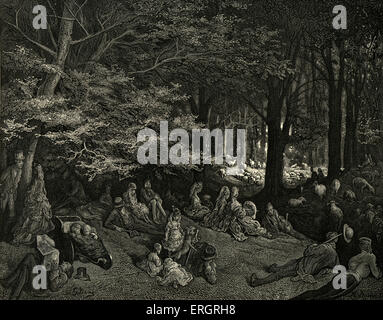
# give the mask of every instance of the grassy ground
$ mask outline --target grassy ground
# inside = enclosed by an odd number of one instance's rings
[[[101,234],[105,244],[113,256],[114,264],[110,270],[105,271],[94,265],[76,262],[74,267],[86,266],[92,281],[85,281],[73,279],[58,293],[48,293],[42,297],[33,297],[23,294],[22,299],[73,299],[77,300],[98,299],[158,299],[162,300],[171,299],[288,299],[304,291],[316,288],[328,281],[331,275],[318,277],[318,284],[296,283],[287,278],[274,283],[255,288],[250,287],[247,283],[247,279],[254,271],[260,276],[266,276],[265,267],[272,263],[284,263],[290,259],[300,257],[307,244],[288,236],[272,240],[251,237],[243,243],[236,242],[227,234],[215,232],[209,229],[201,228],[202,239],[215,245],[218,251],[217,264],[217,285],[211,285],[201,278],[196,278],[186,287],[175,289],[171,287],[161,287],[151,278],[134,266],[133,262],[136,257],[144,255],[157,239],[146,236],[130,239],[127,235],[110,231],[106,231]],[[0,278],[8,273],[10,268],[16,265],[28,250],[24,249],[16,249],[4,243],[0,243]],[[370,279],[365,281],[349,298],[358,299],[383,298],[383,282]],[[7,299],[7,293],[0,285],[0,299]],[[183,224],[195,224],[184,217]]]

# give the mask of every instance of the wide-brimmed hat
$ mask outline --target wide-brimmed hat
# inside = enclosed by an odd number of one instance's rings
[[[114,206],[117,208],[123,207],[123,199],[120,197],[116,197],[114,201]]]
[[[78,267],[77,270],[77,272],[75,276],[73,277],[76,279],[87,281],[90,281],[90,277],[87,273],[87,269],[84,267]]]
[[[348,224],[344,224],[343,229],[343,237],[346,242],[346,243],[350,243],[351,242],[354,235],[354,231],[353,230]]]
[[[207,245],[202,253],[201,258],[202,260],[207,261],[211,260],[215,258],[217,254],[216,249],[215,247],[211,245]]]
[[[370,238],[366,237],[363,237],[359,238],[359,243],[360,245],[365,244],[367,244],[371,246],[372,240]]]

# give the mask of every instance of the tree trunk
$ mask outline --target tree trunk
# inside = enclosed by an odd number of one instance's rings
[[[281,132],[279,123],[274,123],[268,126],[268,147],[266,168],[265,183],[265,190],[269,195],[273,196],[277,196],[280,192],[282,184],[283,174],[283,166],[284,168],[283,156],[285,145],[281,139]]]
[[[3,141],[1,141],[0,146],[1,149],[0,154],[0,172],[2,172],[6,169],[7,165],[7,147],[5,142]]]
[[[16,206],[16,212],[17,216],[21,216],[23,209],[25,196],[32,179],[33,169],[33,163],[38,142],[39,138],[35,135],[31,140],[28,149],[27,153],[25,157],[24,164],[21,177],[18,188]]]
[[[70,11],[75,12],[75,8],[74,4],[72,0],[67,0],[64,5],[63,16],[61,20],[59,37],[58,38],[58,50],[56,59],[55,64],[60,71],[64,71],[65,63],[69,53],[72,39],[72,35],[74,23],[74,19]],[[47,96],[53,96],[55,92],[57,86],[61,78],[60,73],[55,72],[57,73],[49,74],[48,75],[41,89],[40,87],[40,94]]]
[[[284,158],[283,154],[287,141],[285,134],[287,130],[281,130],[281,112],[283,103],[282,99],[271,97],[269,100],[267,108],[267,122],[268,136],[267,143],[268,145],[266,166],[265,183],[264,192],[271,196],[276,196],[280,194],[282,184],[284,164]]]
[[[341,168],[342,140],[342,97],[344,85],[345,59],[344,42],[343,40],[337,40],[335,43],[339,53],[339,70],[337,80],[336,78],[333,63],[333,58],[331,52],[332,48],[329,48],[326,62],[329,74],[328,88],[329,92],[329,120],[328,143],[328,176],[330,180],[338,176]]]
[[[346,170],[347,170],[351,169],[354,165],[355,161],[354,156],[354,145],[355,133],[353,129],[354,129],[354,110],[349,90],[348,90],[347,94],[346,111],[346,130],[344,150],[344,166]]]
[[[335,178],[340,172],[341,164],[341,125],[342,127],[341,105],[337,103],[335,86],[330,85],[329,92],[329,120],[328,143],[328,157],[329,161],[328,170],[328,177],[331,179]]]
[[[266,122],[261,120],[261,133],[260,150],[260,154],[258,158],[258,160],[263,161],[261,162],[265,161],[266,157],[266,141],[267,137],[266,126]],[[262,105],[262,114],[264,111],[264,109]]]

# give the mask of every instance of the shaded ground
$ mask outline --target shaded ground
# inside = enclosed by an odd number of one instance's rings
[[[218,281],[216,285],[211,285],[201,278],[196,278],[187,287],[175,289],[171,287],[160,287],[155,281],[134,266],[133,261],[135,257],[144,255],[156,240],[147,236],[131,239],[125,234],[106,231],[101,234],[105,244],[113,256],[114,264],[110,270],[105,271],[94,265],[76,262],[74,267],[86,266],[92,281],[85,281],[73,279],[58,293],[49,293],[44,297],[30,297],[23,294],[22,299],[73,299],[77,300],[88,299],[206,299],[288,299],[306,290],[317,288],[329,279],[332,275],[320,276],[317,284],[296,283],[287,278],[274,283],[255,288],[248,286],[246,278],[255,271],[259,276],[266,276],[264,268],[272,263],[284,263],[290,259],[300,257],[307,243],[302,243],[289,236],[284,236],[278,239],[271,240],[251,237],[243,243],[236,242],[227,234],[215,232],[201,227],[201,238],[213,244],[218,248],[217,269],[217,275]],[[9,267],[16,265],[20,261],[27,250],[23,249],[16,249],[4,243],[0,243],[0,278],[8,273]],[[378,299],[383,297],[383,281],[368,279],[347,299]],[[5,290],[0,285],[0,299],[7,299]],[[185,217],[182,224],[195,224]]]

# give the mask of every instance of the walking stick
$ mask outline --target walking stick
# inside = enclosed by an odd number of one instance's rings
[[[197,253],[197,249],[190,243],[190,249],[189,249],[187,257],[185,263],[185,265],[186,267],[190,256],[191,250],[192,249],[194,249]],[[195,240],[198,234],[199,230],[197,229],[196,233],[193,240]]]

